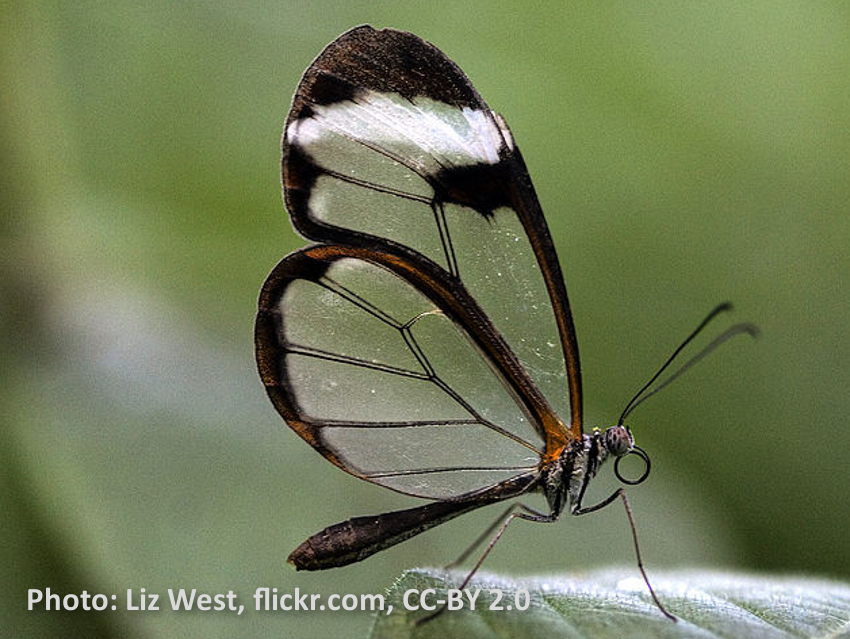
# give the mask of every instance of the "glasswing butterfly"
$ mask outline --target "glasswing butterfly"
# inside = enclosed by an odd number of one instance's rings
[[[756,330],[749,324],[735,325],[653,390],[646,391],[688,342],[727,304],[717,307],[630,402],[615,426],[584,433],[579,351],[562,273],[548,228],[521,155],[503,118],[488,107],[461,70],[438,49],[413,34],[361,25],[331,42],[307,69],[297,89],[283,134],[282,180],[285,202],[296,230],[317,243],[290,254],[274,268],[261,290],[255,335],[258,368],[270,399],[290,427],[330,462],[354,476],[430,502],[414,508],[350,520],[329,527],[307,539],[288,558],[297,569],[319,570],[353,563],[469,511],[536,491],[546,496],[548,513],[514,502],[473,547],[495,533],[461,588],[465,586],[513,518],[553,523],[566,508],[573,515],[593,512],[621,498],[632,528],[640,571],[659,610],[675,620],[655,596],[641,562],[631,509],[622,488],[595,506],[581,505],[588,483],[608,458],[615,458],[614,472],[623,483],[638,484],[648,477],[651,462],[622,421],[639,402],[661,389],[728,336]],[[638,455],[645,465],[641,476],[630,480],[621,475],[617,466],[626,455]]]

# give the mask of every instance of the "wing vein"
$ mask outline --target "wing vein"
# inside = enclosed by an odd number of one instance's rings
[[[440,168],[445,169],[446,165],[442,157],[438,157],[438,153],[432,144],[428,144],[427,137],[417,138],[411,135],[409,127],[400,126],[398,117],[390,117],[378,108],[368,109],[359,103],[354,102],[357,110],[365,112],[367,118],[371,115],[392,133],[401,138],[406,140],[415,148],[424,150],[435,162]],[[417,163],[418,170],[405,163],[404,165],[414,170],[424,178],[429,172],[423,163]],[[420,115],[420,119],[424,122],[433,119],[424,114],[412,101],[408,101]],[[448,126],[450,132],[454,133]]]
[[[323,276],[318,283],[325,288],[362,309],[382,322],[400,330],[402,328],[402,324],[390,315],[367,300],[327,276]]]
[[[375,152],[403,166],[419,177],[424,181],[430,185],[431,184],[426,172],[403,157],[383,147],[368,142],[351,134],[349,131],[336,125],[332,122],[327,117],[323,117],[320,122],[324,126],[346,139],[365,148]]]
[[[400,428],[430,426],[450,426],[480,425],[479,421],[475,419],[436,419],[432,420],[394,421],[379,422],[381,421],[329,421],[318,423],[315,425],[320,428]]]
[[[429,377],[420,373],[376,362],[372,362],[315,348],[296,345],[290,345],[287,349],[287,354],[299,355],[339,363],[346,364],[396,375],[426,381],[430,381]]]
[[[382,478],[431,474],[459,471],[466,472],[486,472],[509,471],[531,471],[536,469],[536,466],[449,466],[447,467],[440,467],[391,471],[384,471],[364,474],[365,477],[372,478]]]
[[[430,205],[432,204],[433,199],[420,195],[410,193],[357,178],[343,174],[325,167],[320,167],[322,172],[332,177],[348,183],[363,187],[374,191]]]
[[[451,238],[447,219],[446,219],[444,207],[436,201],[430,202],[439,234],[439,238],[443,249],[450,273],[456,278],[460,279],[459,269]]]

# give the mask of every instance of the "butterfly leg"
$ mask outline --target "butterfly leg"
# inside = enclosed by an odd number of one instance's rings
[[[615,501],[618,497],[622,499],[630,525],[638,566],[654,602],[661,612],[674,622],[678,619],[668,611],[661,603],[654,591],[644,568],[640,551],[634,516],[625,492],[624,488],[620,488],[607,498],[595,505],[585,508],[580,506],[580,502],[571,510],[571,514],[576,515],[581,515],[596,511],[601,509]]]
[[[535,522],[550,523],[557,520],[557,513],[545,514],[520,503],[513,504],[492,524],[475,541],[453,564],[458,563],[464,559],[490,535],[494,529],[498,528],[468,574],[458,588],[460,590],[464,589],[478,570],[495,545],[504,533],[511,521],[517,518]],[[447,609],[447,602],[435,611],[417,620],[416,625],[421,625],[437,617]]]
[[[448,570],[455,567],[464,562],[474,550],[490,537],[493,532],[513,511],[519,508],[537,517],[548,520],[546,514],[536,510],[521,503],[514,503],[509,506],[456,558],[451,562],[443,567]]]

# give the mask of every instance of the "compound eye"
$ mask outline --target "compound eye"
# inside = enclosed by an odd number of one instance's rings
[[[633,443],[633,438],[627,429],[622,426],[614,426],[607,429],[605,433],[605,444],[609,453],[619,457],[626,454],[632,449]]]

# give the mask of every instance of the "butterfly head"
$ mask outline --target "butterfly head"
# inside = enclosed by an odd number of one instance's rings
[[[634,445],[634,439],[629,429],[620,425],[616,425],[606,429],[604,433],[604,445],[608,452],[616,457],[620,457],[629,453],[632,449]]]
[[[651,467],[649,456],[643,449],[635,445],[633,435],[628,427],[619,424],[607,428],[603,435],[603,444],[608,453],[615,457],[614,470],[617,477],[621,482],[631,485],[640,484],[648,477]],[[622,475],[619,470],[619,463],[628,455],[637,455],[644,463],[644,472],[636,479],[630,479]]]

